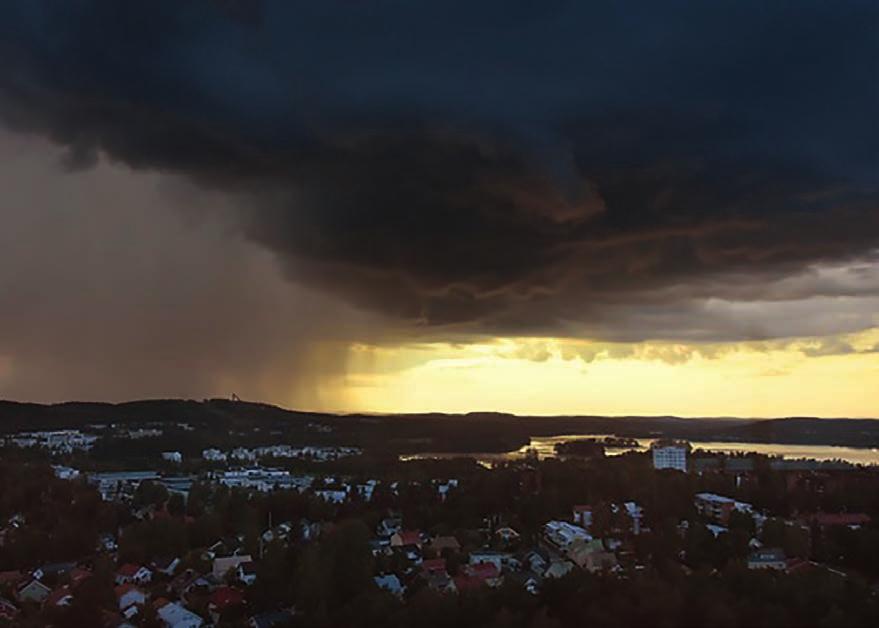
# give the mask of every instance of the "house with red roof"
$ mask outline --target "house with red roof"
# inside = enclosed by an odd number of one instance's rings
[[[73,601],[73,593],[69,585],[65,585],[55,588],[44,601],[44,607],[62,607],[69,606]]]
[[[471,564],[464,567],[464,572],[472,576],[480,578],[487,581],[490,580],[499,579],[500,573],[496,565],[490,562],[480,562],[475,564]]]
[[[439,536],[432,538],[429,542],[430,548],[440,554],[444,550],[448,550],[452,552],[460,552],[461,547],[456,537],[452,536]]]
[[[488,561],[464,566],[461,573],[453,580],[458,591],[474,590],[486,586],[495,587],[501,584],[502,578],[496,565]]]
[[[453,579],[454,589],[458,592],[475,591],[480,589],[485,585],[485,581],[477,577],[471,576],[464,574],[460,574]]]
[[[218,621],[223,612],[229,608],[244,604],[244,595],[242,591],[236,588],[228,586],[221,586],[214,590],[209,597],[208,605],[208,609],[214,622]]]
[[[133,607],[142,606],[146,601],[146,593],[130,583],[125,583],[115,587],[114,592],[116,597],[119,610],[123,612],[128,619],[135,614],[128,611]]]
[[[170,603],[171,601],[164,597],[160,597],[151,602],[152,607],[157,610]]]
[[[390,543],[391,547],[397,547],[410,545],[414,545],[420,548],[422,544],[421,532],[417,530],[402,530],[395,533],[391,536]]]
[[[446,573],[447,569],[446,560],[443,558],[431,559],[423,560],[421,564],[421,575],[430,576],[437,573]]]
[[[128,583],[146,584],[152,580],[152,571],[146,567],[132,563],[127,563],[118,568],[115,579],[117,585]]]
[[[0,597],[0,621],[6,621],[11,622],[15,620],[20,611],[12,602],[4,598]]]
[[[70,581],[72,587],[75,588],[83,582],[92,576],[91,570],[81,567],[77,567],[71,572],[69,577]]]

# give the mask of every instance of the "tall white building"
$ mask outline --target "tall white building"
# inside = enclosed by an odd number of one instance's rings
[[[655,445],[652,449],[653,463],[654,469],[675,469],[683,472],[687,472],[687,445],[673,444],[668,445]]]

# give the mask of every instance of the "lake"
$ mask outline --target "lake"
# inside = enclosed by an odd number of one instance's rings
[[[854,464],[879,465],[879,449],[816,445],[800,445],[769,443],[700,441],[690,441],[693,450],[700,449],[713,452],[734,453],[751,452],[788,459],[811,459],[821,461],[840,460]],[[541,436],[531,437],[529,444],[511,452],[485,452],[465,454],[461,453],[435,452],[401,455],[400,460],[465,457],[474,458],[481,463],[486,464],[497,461],[512,460],[525,457],[531,449],[535,450],[539,458],[543,458],[555,456],[555,445],[562,442],[596,438],[606,438],[607,434]],[[656,439],[648,438],[637,439],[638,447],[606,448],[606,454],[610,456],[634,450],[646,452]]]

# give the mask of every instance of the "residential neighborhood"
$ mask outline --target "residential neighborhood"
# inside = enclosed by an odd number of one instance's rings
[[[98,627],[160,626],[183,627],[312,625],[322,614],[337,617],[364,595],[401,619],[429,604],[440,604],[454,615],[466,609],[471,600],[517,599],[516,606],[556,613],[553,600],[569,587],[613,587],[620,592],[703,577],[722,589],[729,578],[772,578],[763,586],[782,587],[788,578],[845,583],[847,587],[875,586],[876,565],[867,559],[876,536],[876,504],[866,487],[879,487],[874,469],[771,471],[771,460],[743,458],[751,464],[681,465],[677,453],[692,453],[687,444],[663,445],[677,449],[658,465],[656,450],[600,458],[593,454],[502,460],[488,466],[467,458],[376,461],[355,446],[265,446],[187,450],[160,449],[163,436],[141,434],[147,430],[199,436],[199,429],[142,427],[112,437],[157,442],[153,467],[140,456],[114,466],[94,464],[102,437],[88,451],[9,443],[0,474],[0,623],[31,625],[93,622]]]

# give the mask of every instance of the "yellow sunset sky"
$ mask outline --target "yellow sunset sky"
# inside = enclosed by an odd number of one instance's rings
[[[879,415],[879,328],[839,337],[696,345],[675,343],[603,343],[554,339],[505,339],[466,345],[442,343],[419,344],[392,348],[362,345],[350,349],[347,374],[324,385],[322,403],[337,410],[387,412],[464,412],[481,410],[540,415],[571,414],[774,417],[778,416],[873,417]],[[840,346],[852,348],[847,353],[838,352]]]

